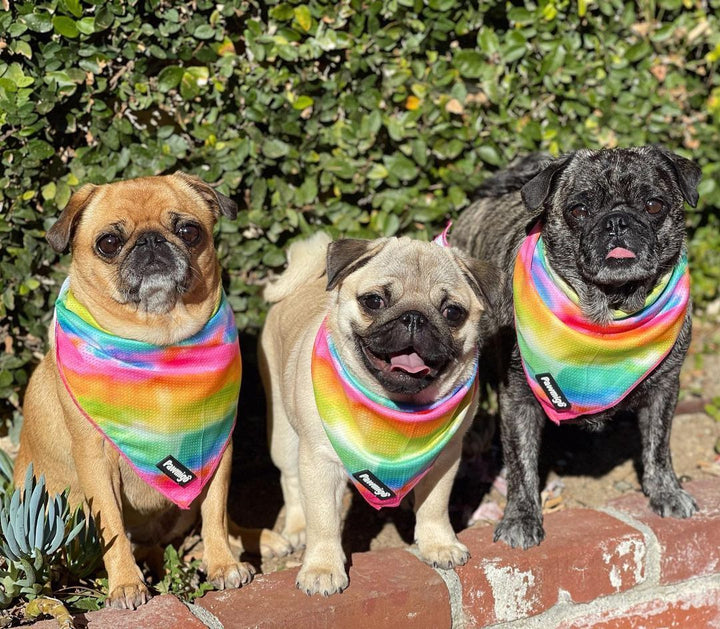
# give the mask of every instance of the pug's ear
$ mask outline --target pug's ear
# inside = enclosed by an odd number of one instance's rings
[[[230,198],[218,192],[203,180],[196,176],[177,171],[172,176],[178,178],[199,194],[211,209],[217,218],[220,214],[234,220],[237,216],[238,210],[238,204]]]
[[[693,208],[697,206],[699,198],[697,187],[702,174],[700,167],[694,162],[674,153],[659,145],[653,146],[672,166],[675,173],[678,186],[683,197]]]
[[[56,253],[62,253],[66,251],[74,235],[75,229],[84,209],[86,208],[97,190],[97,186],[93,184],[85,184],[73,194],[57,220],[46,233],[46,239]]]
[[[367,264],[379,250],[376,241],[357,239],[342,239],[329,243],[326,256],[327,290],[332,290],[337,286],[350,274]]]
[[[539,211],[547,199],[552,196],[554,184],[557,178],[565,169],[572,159],[574,152],[553,161],[549,164],[538,174],[521,188],[521,195],[526,208],[533,213],[539,213]]]

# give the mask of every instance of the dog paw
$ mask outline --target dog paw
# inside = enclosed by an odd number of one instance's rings
[[[698,511],[698,507],[693,497],[687,491],[680,489],[673,491],[660,492],[650,497],[650,507],[658,514],[663,517],[688,518]]]
[[[260,553],[263,558],[283,557],[292,553],[293,549],[292,543],[280,534],[268,529],[263,529],[261,534],[259,543],[260,547]]]
[[[521,548],[526,549],[540,544],[545,535],[541,519],[531,516],[524,516],[520,517],[505,517],[497,526],[494,533],[493,541],[497,541],[502,540],[512,548]]]
[[[253,566],[245,562],[237,562],[209,570],[208,569],[207,579],[216,589],[220,590],[232,588],[238,588],[249,583],[252,579],[255,573]]]
[[[106,600],[106,607],[118,609],[135,609],[148,602],[151,597],[149,590],[141,581],[137,583],[123,585],[113,588]]]
[[[319,565],[306,565],[304,564],[297,576],[296,583],[296,587],[308,595],[321,594],[326,597],[336,593],[340,593],[348,586],[349,580],[344,565],[334,566],[334,567]]]
[[[306,544],[306,531],[304,527],[300,529],[283,529],[282,536],[291,545],[291,552],[305,548]]]
[[[457,566],[464,565],[470,557],[469,549],[463,544],[456,540],[455,542],[447,544],[432,543],[428,544],[423,544],[418,541],[418,550],[423,561],[434,568],[451,569]]]

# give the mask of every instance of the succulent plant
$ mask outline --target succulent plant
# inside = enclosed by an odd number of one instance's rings
[[[50,557],[77,536],[81,529],[85,524],[84,520],[76,525],[73,529],[66,533],[66,524],[69,514],[69,508],[66,495],[61,493],[51,497],[46,489],[44,475],[37,481],[33,475],[32,463],[27,470],[23,489],[16,489],[8,499],[9,494],[5,494],[3,508],[0,512],[0,548],[4,556],[15,561],[23,559],[35,560],[38,556]]]
[[[13,482],[13,472],[14,466],[12,460],[6,452],[0,448],[0,495],[4,495],[7,493]]]
[[[46,488],[44,475],[36,481],[31,464],[27,471],[23,488],[4,492],[0,512],[0,607],[6,607],[20,596],[31,600],[42,594],[49,594],[54,579],[63,572],[77,578],[85,576],[91,572],[98,563],[101,553],[96,529],[91,518],[87,518],[80,508],[71,515],[66,493],[51,496]],[[0,454],[0,475],[5,474],[5,462]]]

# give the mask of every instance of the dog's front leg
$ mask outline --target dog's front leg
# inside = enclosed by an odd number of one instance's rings
[[[342,466],[336,461],[326,457],[323,452],[306,445],[301,438],[299,450],[299,471],[301,496],[306,519],[306,548],[301,569],[296,580],[296,586],[309,595],[320,593],[325,596],[341,591],[347,587],[349,581],[345,567],[345,555],[341,547],[342,507],[342,497],[346,486],[347,478]]]
[[[524,395],[515,396],[506,391],[501,391],[500,399],[501,427],[501,438],[507,477],[507,503],[503,518],[494,531],[494,541],[502,540],[512,547],[520,547],[525,549],[540,543],[544,538],[540,497],[538,463],[542,430],[546,417],[538,403]]]
[[[450,522],[448,510],[450,494],[460,461],[465,426],[462,426],[443,450],[428,473],[419,481],[414,490],[416,520],[415,533],[415,540],[422,559],[431,566],[449,569],[466,563],[470,555],[468,548],[458,540]],[[474,416],[474,409],[467,414],[470,419]]]
[[[134,609],[148,601],[150,595],[134,557],[131,543],[126,534],[122,510],[122,491],[119,462],[119,454],[93,429],[83,431],[80,439],[74,438],[72,448],[73,459],[76,463],[78,478],[86,501],[98,526],[104,551],[103,559],[108,576],[108,595],[106,605],[113,608]]]
[[[680,382],[676,379],[672,386],[657,387],[649,398],[647,406],[639,409],[637,413],[642,443],[642,454],[643,470],[642,485],[644,493],[649,497],[650,507],[662,517],[670,516],[680,518],[689,517],[699,509],[692,496],[682,489],[673,469],[670,448],[671,425],[675,409]]]
[[[252,580],[254,569],[249,563],[236,561],[229,544],[227,502],[230,479],[233,444],[229,443],[212,478],[204,490],[201,504],[202,526],[201,532],[204,545],[204,560],[208,581],[218,589],[235,588],[248,583]]]

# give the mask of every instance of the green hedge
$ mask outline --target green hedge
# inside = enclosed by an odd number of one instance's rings
[[[77,185],[182,170],[198,174],[246,207],[236,222],[221,222],[218,240],[231,300],[241,329],[258,328],[264,316],[259,284],[268,272],[282,267],[287,241],[323,226],[336,234],[366,236],[412,233],[426,238],[467,204],[476,185],[517,153],[542,148],[556,154],[573,148],[662,143],[698,161],[704,168],[701,206],[689,214],[695,298],[701,305],[717,297],[720,259],[717,210],[720,206],[720,0],[657,0],[640,3],[542,0],[538,3],[444,0],[259,2],[247,1],[176,3],[159,0],[55,0],[48,2],[14,2],[0,17],[0,291],[0,335],[5,337],[0,363],[0,402],[6,423],[12,422],[30,369],[42,353],[52,304],[66,261],[54,256],[43,236]]]

